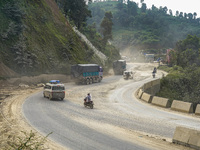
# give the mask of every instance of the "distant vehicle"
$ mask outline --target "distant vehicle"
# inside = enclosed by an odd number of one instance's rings
[[[115,74],[116,75],[123,75],[123,73],[126,69],[126,61],[124,60],[116,60],[118,61],[114,61],[113,64],[113,70]]]
[[[155,58],[154,54],[145,54],[145,62],[154,62],[154,56]]]
[[[91,84],[97,82],[101,82],[101,81],[103,78],[103,68],[100,66],[96,64],[78,64],[76,65],[72,65],[71,68],[71,79],[75,81],[75,83],[80,84],[78,83],[84,84],[88,84],[86,85]]]
[[[131,71],[124,71],[123,76],[123,77],[125,80],[132,79],[133,79],[133,72]]]
[[[59,99],[63,100],[65,97],[65,87],[63,83],[62,85],[59,81],[59,83],[52,82],[50,83],[46,83],[46,85],[44,87],[43,93],[44,97],[46,97],[50,99],[50,100],[53,99]]]

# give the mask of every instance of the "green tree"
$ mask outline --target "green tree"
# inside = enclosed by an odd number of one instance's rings
[[[177,65],[181,66],[181,67],[185,68],[193,64],[198,64],[196,65],[200,66],[200,61],[199,57],[200,49],[200,38],[199,38],[196,36],[188,35],[186,39],[182,41],[180,41],[176,44],[177,58]]]
[[[146,13],[146,11],[147,7],[145,3],[142,3],[141,12]]]
[[[184,18],[186,18],[187,20],[188,14],[186,13],[184,13]]]
[[[172,17],[173,15],[173,13],[171,9],[170,8],[169,13]]]
[[[176,11],[176,15],[178,18],[179,15],[179,11]]]
[[[80,29],[82,25],[83,27],[87,19],[87,17],[91,17],[91,11],[88,10],[86,3],[84,0],[65,0],[64,11],[65,15],[69,17],[70,20],[72,20],[79,30]]]
[[[113,24],[112,19],[113,17],[111,12],[107,12],[106,11],[105,16],[102,22],[101,21],[101,26],[100,24],[102,31],[103,36],[103,40],[106,44],[109,39],[112,39],[112,28]]]
[[[136,3],[129,0],[128,0],[127,4],[128,10],[128,14],[132,16],[136,16],[137,14],[138,7]]]
[[[193,18],[193,14],[192,13],[188,13],[189,20],[191,21]]]
[[[195,12],[193,13],[194,19],[196,19],[197,13]]]
[[[179,17],[182,18],[183,18],[183,12],[180,12]]]

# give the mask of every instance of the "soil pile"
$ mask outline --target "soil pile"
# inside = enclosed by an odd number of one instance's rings
[[[18,74],[6,66],[4,63],[0,62],[0,77],[13,77],[18,76]]]

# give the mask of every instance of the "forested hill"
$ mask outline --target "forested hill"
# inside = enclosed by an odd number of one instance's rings
[[[26,75],[34,75],[44,73],[70,73],[70,68],[71,64],[84,63],[95,63],[102,64],[99,58],[90,47],[88,47],[86,43],[82,41],[78,35],[73,31],[71,23],[68,22],[66,18],[63,14],[63,10],[59,9],[57,5],[55,0],[0,0],[0,61],[13,70],[19,74]],[[119,51],[113,49],[115,55],[119,57]],[[108,56],[111,58],[113,53]]]
[[[122,3],[123,0],[109,2],[97,2],[89,4],[89,8],[92,12],[92,18],[89,19],[88,23],[91,24],[95,23],[98,29],[100,25],[105,12],[111,11],[113,16],[113,43],[122,50],[128,48],[144,50],[148,49],[153,50],[169,48],[174,48],[177,41],[181,40],[186,38],[188,34],[200,36],[200,18],[196,18],[197,14],[192,12],[187,14],[183,12],[173,12],[169,9],[171,8],[163,7],[158,8],[153,5],[151,9],[147,9],[145,2],[141,4],[140,7],[134,1],[130,1],[126,4]]]

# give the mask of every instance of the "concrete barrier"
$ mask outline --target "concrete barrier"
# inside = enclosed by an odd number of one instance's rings
[[[144,84],[143,87],[143,91],[146,93],[150,94],[154,96],[158,91],[159,93],[160,87],[160,79],[156,79],[158,80],[154,80]]]
[[[198,130],[188,128],[184,127],[179,127],[181,126],[177,127],[176,128],[173,138],[172,142],[176,144],[178,144],[193,148],[200,150],[200,131]]]
[[[152,82],[152,86],[156,85],[160,85],[160,79],[156,79],[158,80],[153,80]]]
[[[172,110],[181,111],[182,112],[193,113],[193,104],[188,102],[179,101],[177,100],[173,100],[171,107]]]
[[[142,93],[141,99],[149,103],[151,103],[152,100],[152,96],[151,95],[144,92],[143,91],[143,95]]]
[[[170,106],[170,104],[169,99],[155,96],[152,98],[152,104],[166,108],[169,108]]]
[[[143,87],[145,92],[147,90],[151,88],[152,88],[152,82],[147,82],[149,83],[145,83]]]
[[[140,88],[138,94],[139,99],[141,99],[143,92],[142,88],[141,90]]]
[[[198,104],[196,108],[195,115],[200,115],[200,104]]]

